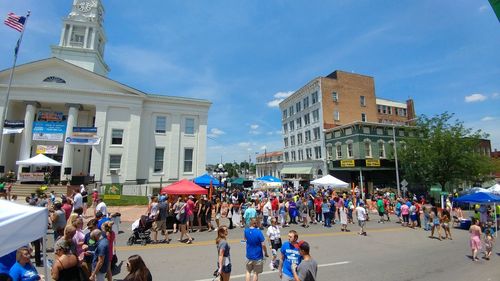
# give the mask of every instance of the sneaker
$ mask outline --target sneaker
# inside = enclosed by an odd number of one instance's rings
[[[185,243],[188,244],[192,244],[192,240],[189,240]]]
[[[271,261],[269,265],[269,267],[271,271],[275,270],[273,262]]]

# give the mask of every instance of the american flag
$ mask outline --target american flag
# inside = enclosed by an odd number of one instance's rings
[[[8,13],[8,15],[4,22],[6,25],[20,32],[23,30],[26,19],[27,18],[23,16],[19,16],[11,12],[12,13]]]

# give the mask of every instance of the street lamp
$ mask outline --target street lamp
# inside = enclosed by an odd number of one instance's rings
[[[212,174],[213,176],[217,176],[219,180],[220,184],[222,184],[222,179],[226,177],[227,177],[228,173],[224,168],[223,164],[221,163],[217,165],[217,166],[214,170]]]

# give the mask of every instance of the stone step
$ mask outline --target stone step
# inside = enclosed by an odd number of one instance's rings
[[[37,194],[37,190],[42,186],[38,184],[13,184],[11,192],[11,195],[17,195],[19,199],[20,198],[23,198],[29,196],[33,193]],[[68,195],[68,188],[65,186],[49,186],[45,191],[46,194],[48,194],[53,190],[57,196],[58,195],[63,194]]]

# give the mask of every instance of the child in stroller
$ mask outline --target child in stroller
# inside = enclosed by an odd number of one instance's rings
[[[132,224],[132,229],[133,233],[132,234],[129,238],[127,242],[127,245],[132,245],[136,243],[140,243],[141,245],[145,245],[149,243],[152,241],[150,237],[151,230],[154,219],[150,218],[146,215],[142,215],[141,217]]]

